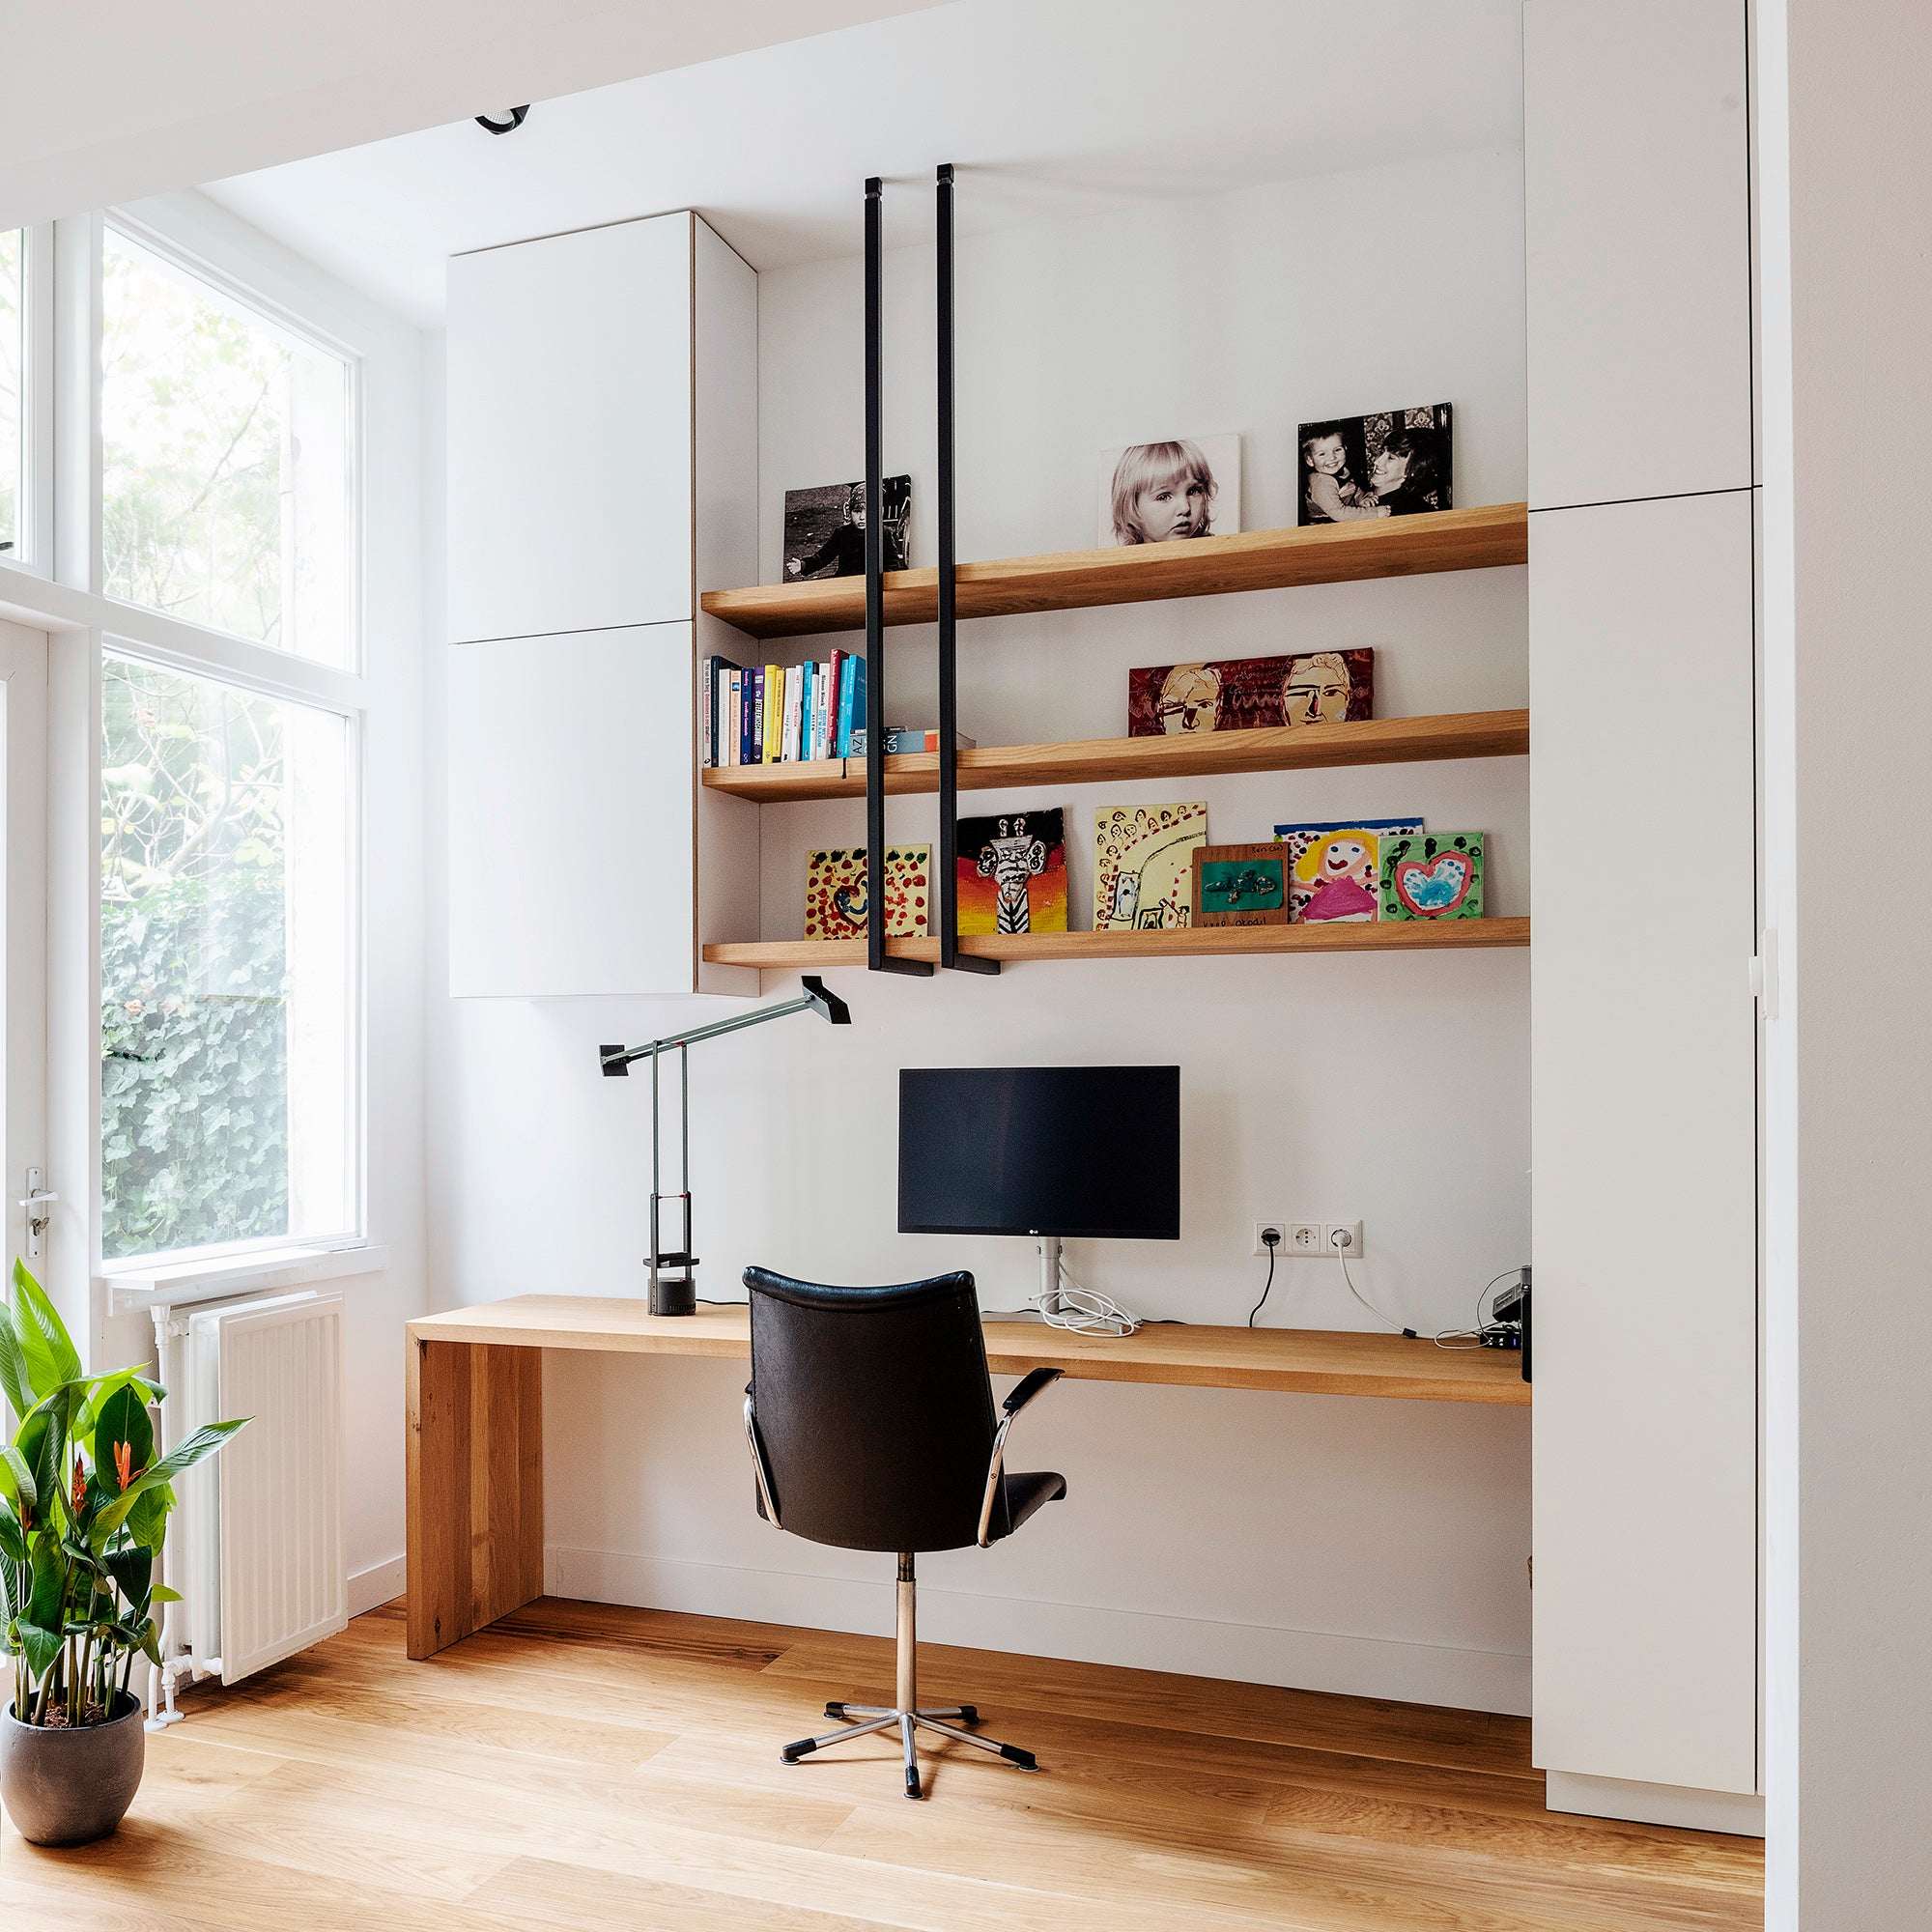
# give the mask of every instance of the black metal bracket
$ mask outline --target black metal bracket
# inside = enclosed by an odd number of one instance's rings
[[[886,683],[884,672],[882,419],[882,181],[867,177],[865,189],[865,441],[867,516],[865,546],[867,708],[867,965],[869,970],[928,978],[934,969],[929,962],[892,955],[887,951],[886,854],[884,806]]]
[[[938,748],[938,834],[936,867],[941,968],[998,976],[999,960],[960,952],[958,945],[956,622],[953,163],[944,163],[937,168],[937,340]]]

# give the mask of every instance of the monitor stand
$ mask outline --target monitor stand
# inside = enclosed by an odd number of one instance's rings
[[[1040,1306],[1045,1313],[1060,1313],[1062,1241],[1058,1235],[1043,1235],[1038,1236],[1040,1259]]]

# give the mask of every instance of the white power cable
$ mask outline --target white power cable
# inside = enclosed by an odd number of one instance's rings
[[[1144,1318],[1135,1315],[1102,1293],[1084,1289],[1070,1274],[1062,1262],[1057,1272],[1061,1285],[1052,1296],[1043,1292],[1031,1299],[1046,1324],[1071,1332],[1123,1337],[1134,1334],[1144,1325]]]
[[[1400,1332],[1408,1333],[1406,1324],[1391,1318],[1368,1300],[1355,1286],[1348,1266],[1348,1254],[1346,1248],[1338,1246],[1333,1250],[1341,1265],[1345,1282],[1350,1292],[1362,1307],[1380,1321]]]

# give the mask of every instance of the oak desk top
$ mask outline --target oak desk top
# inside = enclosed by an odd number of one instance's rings
[[[1437,1348],[1431,1340],[1380,1334],[1152,1322],[1125,1339],[1078,1334],[1029,1321],[990,1321],[983,1324],[989,1366],[996,1375],[1020,1375],[1045,1365],[1075,1378],[1528,1406],[1532,1389],[1520,1379],[1520,1357],[1509,1350]],[[697,1315],[681,1318],[652,1317],[640,1301],[618,1297],[526,1295],[412,1321],[407,1327],[413,1342],[568,1349],[747,1360],[750,1352],[748,1308],[742,1303],[700,1303]]]

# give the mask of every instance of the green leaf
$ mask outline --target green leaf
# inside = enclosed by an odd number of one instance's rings
[[[15,1618],[13,1628],[31,1675],[37,1679],[45,1677],[60,1654],[63,1638],[61,1634],[23,1618]]]
[[[150,1551],[136,1547],[116,1551],[104,1557],[104,1567],[124,1595],[136,1609],[144,1612],[151,1597],[154,1558]]]
[[[0,1495],[5,1497],[23,1520],[31,1517],[38,1503],[39,1492],[32,1466],[20,1449],[12,1445],[0,1445]]]
[[[176,1498],[171,1486],[164,1484],[144,1492],[127,1519],[126,1527],[133,1542],[152,1555],[160,1552],[164,1540],[167,1516],[174,1506]]]
[[[81,1360],[56,1310],[25,1264],[16,1258],[13,1271],[14,1293],[11,1312],[27,1362],[35,1394],[43,1397],[60,1384],[79,1379],[83,1374]]]
[[[0,1306],[0,1393],[16,1419],[23,1418],[36,1404],[26,1356],[9,1312]]]
[[[182,1594],[165,1585],[153,1585],[149,1600],[150,1604],[162,1605],[185,1602]]]
[[[92,1440],[94,1465],[98,1481],[110,1499],[123,1490],[120,1473],[125,1458],[129,1483],[153,1463],[155,1446],[153,1430],[142,1389],[124,1381],[100,1404]]]

